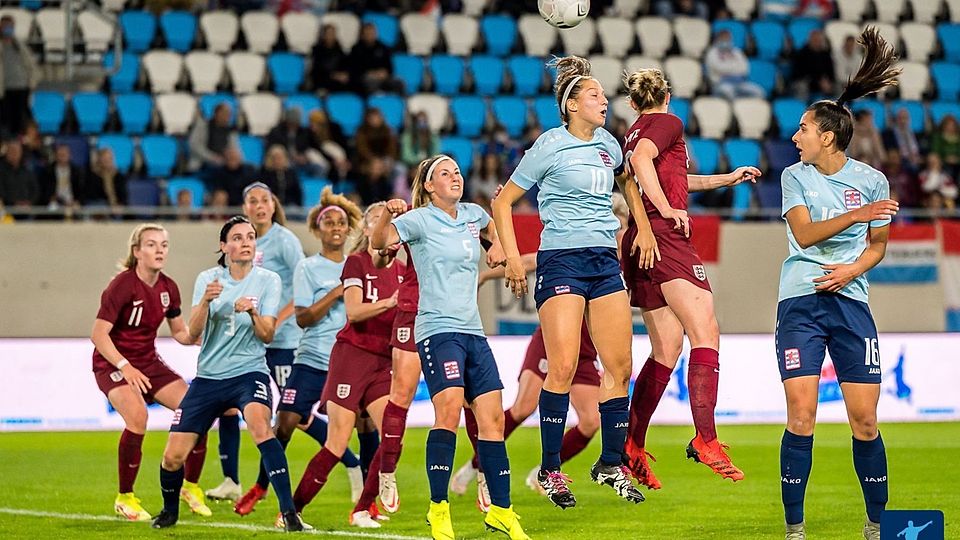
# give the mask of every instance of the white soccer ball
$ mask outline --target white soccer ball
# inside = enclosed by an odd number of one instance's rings
[[[558,28],[571,28],[576,26],[585,19],[589,11],[590,5],[590,0],[538,0],[538,5],[539,11],[543,19],[549,24]]]

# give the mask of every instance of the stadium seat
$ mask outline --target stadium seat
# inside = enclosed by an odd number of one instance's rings
[[[329,179],[310,177],[300,177],[302,197],[301,204],[304,208],[311,208],[319,204],[323,189],[328,186],[333,187],[332,183]]]
[[[145,11],[135,11],[132,10],[121,13],[119,18],[120,24],[123,34],[126,51],[133,53],[141,53],[147,50],[154,39],[157,25],[156,19],[152,13]]]
[[[556,99],[553,95],[545,95],[534,98],[533,105],[533,109],[536,117],[542,129],[547,130],[562,125],[559,114],[559,110]],[[620,99],[614,102],[614,106],[618,102],[626,103],[625,99]]]
[[[252,93],[256,92],[263,80],[266,70],[266,63],[263,57],[257,54],[245,52],[235,52],[227,55],[225,63],[232,82],[234,92],[240,94]]]
[[[284,14],[280,21],[286,44],[291,51],[301,54],[310,54],[319,32],[319,21],[316,16],[308,12],[296,12],[292,11]]]
[[[506,56],[511,52],[515,44],[517,36],[517,28],[516,21],[509,16],[499,14],[485,15],[480,21],[480,29],[486,44],[486,50],[488,54],[499,56]]]
[[[83,38],[84,46],[87,62],[93,63],[99,61],[104,53],[108,50],[112,42],[115,30],[113,23],[97,12],[89,10],[80,13],[77,17],[77,24]]]
[[[259,136],[242,134],[238,136],[238,144],[243,157],[244,162],[252,165],[257,168],[260,168],[262,164],[264,151],[262,139]]]
[[[767,97],[773,94],[777,81],[778,70],[775,64],[769,61],[760,59],[749,59],[749,80],[759,85],[764,91]]]
[[[659,70],[663,71],[662,63],[657,59],[641,55],[632,55],[627,57],[624,63],[624,68],[629,74],[640,69],[649,68],[659,69]]]
[[[70,162],[82,169],[86,169],[90,160],[90,145],[87,137],[83,136],[58,136],[54,142],[54,147],[61,145],[67,145],[70,149]]]
[[[928,67],[925,63],[913,62],[902,62],[900,66],[903,70],[898,79],[901,99],[912,100],[921,100],[923,95],[929,86],[930,78],[930,72]]]
[[[144,133],[147,129],[152,119],[153,113],[153,99],[148,93],[133,93],[119,94],[115,95],[115,106],[120,123],[122,133],[130,135],[138,135]]]
[[[124,8],[127,3],[127,0],[102,0],[101,5],[107,10],[113,12],[121,12]]]
[[[918,101],[901,101],[892,102],[890,110],[891,118],[895,118],[901,109],[906,109],[910,117],[911,128],[914,132],[919,134],[924,132],[926,127],[926,112],[922,103]]]
[[[527,56],[513,56],[508,61],[507,65],[513,81],[514,89],[514,93],[521,96],[530,96],[537,95],[543,82],[544,68],[543,60],[539,58]]]
[[[934,126],[939,126],[945,116],[952,115],[955,119],[960,120],[960,105],[956,102],[946,102],[938,101],[930,104],[929,109],[932,121]]]
[[[429,61],[429,67],[434,83],[434,91],[439,94],[448,95],[458,94],[463,83],[464,63],[464,59],[457,56],[443,54],[432,56]]]
[[[906,0],[882,0],[874,2],[878,21],[895,24],[899,23],[901,15],[904,11],[906,4]],[[927,0],[932,3],[935,0]]]
[[[637,118],[637,114],[630,104],[628,96],[623,95],[609,101],[608,116],[611,111],[614,117],[624,120],[628,125],[632,125],[633,121]],[[557,124],[560,125],[558,106],[556,100],[553,96],[549,96],[551,99],[551,103],[546,103],[545,96],[539,99],[533,104],[538,117],[542,117],[543,115],[538,107],[538,105],[549,111],[557,118]],[[543,104],[539,105],[541,99],[545,100]],[[540,124],[543,125],[542,119]]]
[[[761,160],[761,151],[760,144],[753,139],[728,139],[723,144],[723,150],[728,162],[728,166],[733,169],[743,166],[758,166]]]
[[[771,21],[756,21],[751,24],[751,33],[756,49],[756,54],[760,59],[773,61],[779,58],[783,50],[784,46],[785,32],[784,28],[780,23]]]
[[[186,53],[191,49],[196,33],[197,22],[196,18],[191,12],[174,10],[163,13],[160,17],[160,26],[168,47],[173,50],[182,53]]]
[[[97,134],[103,131],[104,126],[108,118],[109,108],[109,101],[105,94],[98,92],[80,92],[73,95],[71,100],[73,109],[79,125],[79,132],[82,134]]]
[[[937,87],[937,96],[939,100],[957,100],[960,96],[960,64],[944,62],[933,62],[930,67],[931,74]]]
[[[263,54],[267,54],[272,51],[279,37],[279,22],[275,14],[269,11],[248,11],[241,16],[240,20],[240,24],[248,49],[252,52]]]
[[[97,149],[110,148],[113,152],[117,169],[121,172],[125,174],[129,173],[133,162],[133,154],[134,146],[131,138],[125,135],[101,135],[97,141]]]
[[[224,59],[221,55],[207,51],[195,50],[188,53],[184,58],[184,65],[191,81],[191,87],[194,93],[204,94],[215,92],[223,78],[224,68]]]
[[[945,55],[945,60],[952,62],[960,62],[960,23],[940,23],[937,28],[937,34]],[[960,15],[952,13],[952,17],[956,20]]]
[[[200,24],[201,30],[207,45],[207,49],[214,52],[225,53],[229,52],[233,47],[237,40],[239,32],[239,22],[235,13],[228,10],[217,10],[203,13],[200,18]]]
[[[611,98],[616,95],[623,85],[622,83],[623,65],[619,57],[616,58],[608,56],[591,56],[589,60],[591,64],[591,70],[592,76],[598,80],[603,88],[607,97]]]
[[[472,142],[468,139],[462,137],[448,136],[440,138],[440,152],[449,155],[455,159],[460,168],[463,178],[469,178],[470,172],[472,166],[474,150]]]
[[[799,50],[805,46],[812,31],[816,29],[823,29],[823,22],[818,19],[805,17],[791,19],[787,27],[787,33],[793,45],[793,50]]]
[[[805,103],[798,99],[792,98],[781,98],[774,100],[772,110],[778,126],[779,132],[780,139],[790,139],[796,131],[806,107]]]
[[[858,99],[851,104],[851,111],[856,112],[862,110],[871,110],[874,122],[874,123],[879,132],[883,132],[887,126],[886,109],[885,104],[875,99]]]
[[[238,114],[238,103],[235,95],[224,93],[218,93],[214,94],[200,95],[198,102],[199,107],[202,118],[209,120],[213,114],[214,110],[220,103],[225,102],[231,107],[231,112],[230,125],[235,127]]]
[[[425,14],[411,12],[403,15],[400,19],[400,27],[407,45],[407,50],[409,54],[424,56],[430,55],[437,43],[439,36],[439,29],[433,17]]]
[[[0,16],[9,16],[13,18],[15,24],[14,37],[21,42],[27,42],[34,27],[34,13],[21,8],[8,6],[0,9]]]
[[[930,56],[936,48],[937,39],[935,30],[930,24],[911,22],[906,22],[900,25],[900,32],[905,48],[906,55],[906,60],[918,62],[927,62]]]
[[[673,27],[667,19],[660,17],[642,17],[636,21],[636,33],[641,45],[642,52],[646,56],[658,59],[662,59],[671,47],[673,40]]]
[[[733,19],[720,19],[713,21],[711,28],[714,36],[721,31],[726,30],[730,32],[734,46],[742,50],[746,50],[747,40],[747,25],[741,21]]]
[[[559,33],[562,47],[566,54],[571,54],[584,57],[588,55],[595,45],[597,37],[596,26],[592,18],[587,18],[574,28],[565,29]]]
[[[328,96],[326,101],[327,109],[330,120],[340,125],[341,128],[346,136],[353,137],[363,120],[364,110],[364,104],[361,98],[354,94],[350,93],[336,93]]]
[[[544,23],[542,19],[538,14],[526,13],[520,17],[518,27],[519,32],[526,54],[534,56],[544,56],[548,55],[556,43],[558,31],[555,27]]]
[[[633,30],[629,19],[617,17],[600,17],[597,22],[597,33],[603,49],[603,54],[610,57],[623,58],[634,45],[632,38]]]
[[[125,52],[121,55],[119,69],[114,73],[115,63],[115,55],[113,51],[108,51],[103,58],[103,65],[108,77],[110,90],[113,93],[131,92],[139,77],[140,59],[136,54]]]
[[[687,145],[690,156],[696,164],[696,174],[714,174],[718,171],[720,156],[720,146],[717,141],[695,137],[687,138]]]
[[[498,96],[492,100],[491,108],[494,117],[497,123],[504,126],[510,137],[517,139],[522,135],[527,123],[527,106],[525,102],[522,98],[514,96]]]
[[[487,7],[489,0],[462,0],[464,14],[475,17],[479,17]]]
[[[369,97],[367,101],[367,107],[378,109],[384,117],[386,124],[392,128],[394,132],[399,133],[403,127],[405,115],[405,101],[399,96],[392,94],[377,94]]]
[[[60,131],[61,126],[65,118],[66,108],[66,101],[64,95],[58,92],[46,91],[34,91],[31,97],[31,110],[34,119],[37,123],[39,130],[42,134],[54,134]]]
[[[240,97],[240,107],[245,117],[249,132],[253,135],[265,136],[279,122],[281,115],[281,103],[277,95],[266,93],[256,93]]]
[[[407,101],[407,109],[411,115],[421,111],[425,112],[427,116],[431,131],[438,132],[442,130],[446,125],[448,121],[449,109],[447,99],[440,95],[425,93],[410,96]]]
[[[504,65],[503,60],[497,57],[482,55],[477,55],[470,58],[470,66],[474,82],[474,92],[481,95],[493,95],[498,93],[503,83]]]
[[[897,25],[878,21],[865,21],[860,29],[862,30],[870,26],[874,26],[882,37],[889,43],[893,44],[895,48],[899,48],[898,46],[900,38],[899,28]],[[856,34],[859,35],[860,31]]]
[[[401,54],[395,54],[393,57],[393,66],[394,74],[403,82],[405,92],[411,94],[419,91],[422,83],[424,68],[422,58],[418,56]]]
[[[464,95],[455,97],[450,100],[450,111],[456,126],[456,134],[462,137],[476,138],[480,135],[485,124],[486,116],[486,105],[484,101],[481,97],[474,95]]]
[[[732,113],[730,104],[726,99],[712,96],[702,96],[695,99],[692,104],[692,111],[699,127],[701,137],[712,139],[722,139],[732,124]]]
[[[177,162],[178,156],[178,144],[175,138],[168,135],[149,134],[141,138],[140,147],[144,160],[146,175],[150,177],[169,177]]]
[[[328,12],[320,18],[320,25],[331,24],[336,28],[338,41],[345,52],[349,53],[358,40],[360,31],[360,21],[354,13],[348,12]]]
[[[611,7],[614,13],[621,17],[632,19],[636,16],[641,7],[645,6],[647,2],[643,0],[613,0]]]
[[[680,118],[685,126],[689,123],[690,109],[690,102],[688,99],[671,97],[668,107],[668,112]],[[632,118],[636,119],[636,113],[634,113]]]
[[[784,169],[792,165],[798,161],[798,151],[793,141],[787,140],[770,139],[763,143],[763,144],[769,167],[769,174],[765,175],[766,179],[763,183],[774,183],[779,186],[780,175]],[[775,204],[769,206],[779,207],[783,201],[777,200]]]
[[[178,53],[168,50],[154,49],[144,54],[142,60],[150,85],[151,91],[155,94],[173,91],[181,77],[183,61],[182,56]]]
[[[395,47],[399,40],[399,25],[396,17],[388,13],[384,13],[368,12],[363,15],[362,20],[363,23],[372,23],[377,29],[378,39],[391,49]]]
[[[776,176],[776,178],[763,178],[753,187],[757,197],[757,203],[762,208],[780,208],[782,204],[782,189],[779,175],[783,169],[772,171]]]
[[[826,23],[824,27],[824,32],[834,54],[838,54],[842,50],[843,43],[848,36],[859,36],[861,32],[859,25],[846,21],[831,20]]]
[[[61,61],[65,57],[64,53],[66,45],[66,30],[67,24],[64,10],[58,7],[54,7],[41,9],[37,12],[35,18],[35,23],[43,43],[44,61],[48,63]]]
[[[737,121],[741,137],[753,139],[760,139],[764,138],[764,134],[769,130],[771,121],[771,107],[768,101],[762,98],[738,98],[733,101],[732,105],[733,113]]]
[[[177,206],[178,195],[181,191],[186,190],[191,193],[191,209],[199,209],[203,207],[205,195],[205,187],[203,182],[195,177],[172,177],[167,182],[167,195],[171,205]]]
[[[839,20],[858,23],[863,19],[868,7],[868,0],[838,0],[837,5]]]
[[[680,56],[671,56],[665,60],[664,65],[666,78],[670,81],[672,95],[684,98],[689,98],[693,96],[697,89],[701,86],[702,80],[702,66],[699,61],[688,57]]]
[[[941,11],[943,4],[942,0],[910,0],[913,14],[913,19],[917,22],[930,24],[934,23],[937,16]]]
[[[165,133],[173,135],[185,135],[189,130],[196,116],[197,107],[194,95],[187,93],[179,92],[156,96],[156,105],[160,118],[163,123]]]
[[[134,207],[151,207],[160,205],[160,190],[155,180],[145,179],[129,179],[127,182],[127,205]]]
[[[268,56],[267,63],[275,91],[281,94],[288,94],[297,92],[303,82],[305,74],[305,62],[302,56],[292,53],[273,53]]]
[[[733,16],[735,18],[739,20],[747,20],[751,19],[756,8],[757,0],[726,0],[726,6]]]
[[[312,94],[302,93],[288,96],[283,99],[283,110],[289,110],[295,108],[299,108],[301,115],[301,125],[306,128],[309,124],[309,114],[315,110],[324,110],[319,98]]]
[[[696,59],[700,59],[709,45],[711,36],[710,26],[706,21],[693,17],[679,16],[674,19],[674,31],[679,47],[681,54]]]
[[[468,16],[454,13],[443,16],[441,20],[441,30],[447,49],[448,54],[462,56],[469,56],[477,44],[479,37],[479,23],[475,18]]]

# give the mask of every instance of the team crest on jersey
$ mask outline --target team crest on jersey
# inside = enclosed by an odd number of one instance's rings
[[[246,298],[251,302],[254,308],[258,308],[258,297],[254,296],[247,296]]]
[[[110,374],[110,379],[114,382],[118,382],[122,381],[124,377],[123,376],[122,371],[118,370]]]
[[[411,332],[409,327],[401,327],[397,329],[397,338],[398,342],[403,343],[407,343],[410,338]]]
[[[467,223],[467,228],[468,230],[474,238],[479,238],[479,231],[475,223]]]
[[[538,363],[538,369],[541,373],[546,374],[548,369],[548,362],[546,358],[541,358]]]
[[[351,389],[351,384],[338,384],[336,394],[338,398],[342,399],[346,399],[350,395]]]
[[[291,405],[295,403],[297,393],[297,389],[289,388],[284,388],[281,402],[284,404]]]
[[[263,264],[264,256],[264,252],[260,250],[256,250],[254,258],[253,261],[253,265],[256,266],[262,266]]]
[[[786,370],[792,370],[799,369],[801,366],[800,352],[798,348],[792,348],[784,350],[784,362]]]
[[[706,281],[706,275],[705,270],[703,265],[693,265],[692,267],[695,277],[702,281]]]
[[[163,309],[169,307],[170,301],[170,299],[169,292],[165,291],[160,293],[160,301],[162,305]]]
[[[606,167],[614,168],[614,161],[612,157],[604,150],[600,149],[598,152],[601,160]]]
[[[862,205],[862,198],[861,194],[858,190],[852,189],[844,190],[844,204],[846,209],[850,210],[860,208]]]

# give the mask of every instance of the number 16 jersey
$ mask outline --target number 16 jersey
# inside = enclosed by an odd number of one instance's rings
[[[368,251],[364,251],[350,255],[345,262],[341,277],[345,293],[352,287],[359,287],[362,292],[363,303],[372,303],[391,297],[399,288],[405,268],[403,263],[395,259],[389,267],[377,269]],[[396,308],[392,308],[382,313],[362,322],[349,322],[337,335],[337,341],[344,342],[371,353],[389,357],[391,353],[390,341]]]

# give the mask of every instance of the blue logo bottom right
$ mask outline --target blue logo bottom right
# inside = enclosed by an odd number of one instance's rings
[[[881,516],[881,540],[943,540],[945,536],[943,512],[938,510],[885,510]]]

